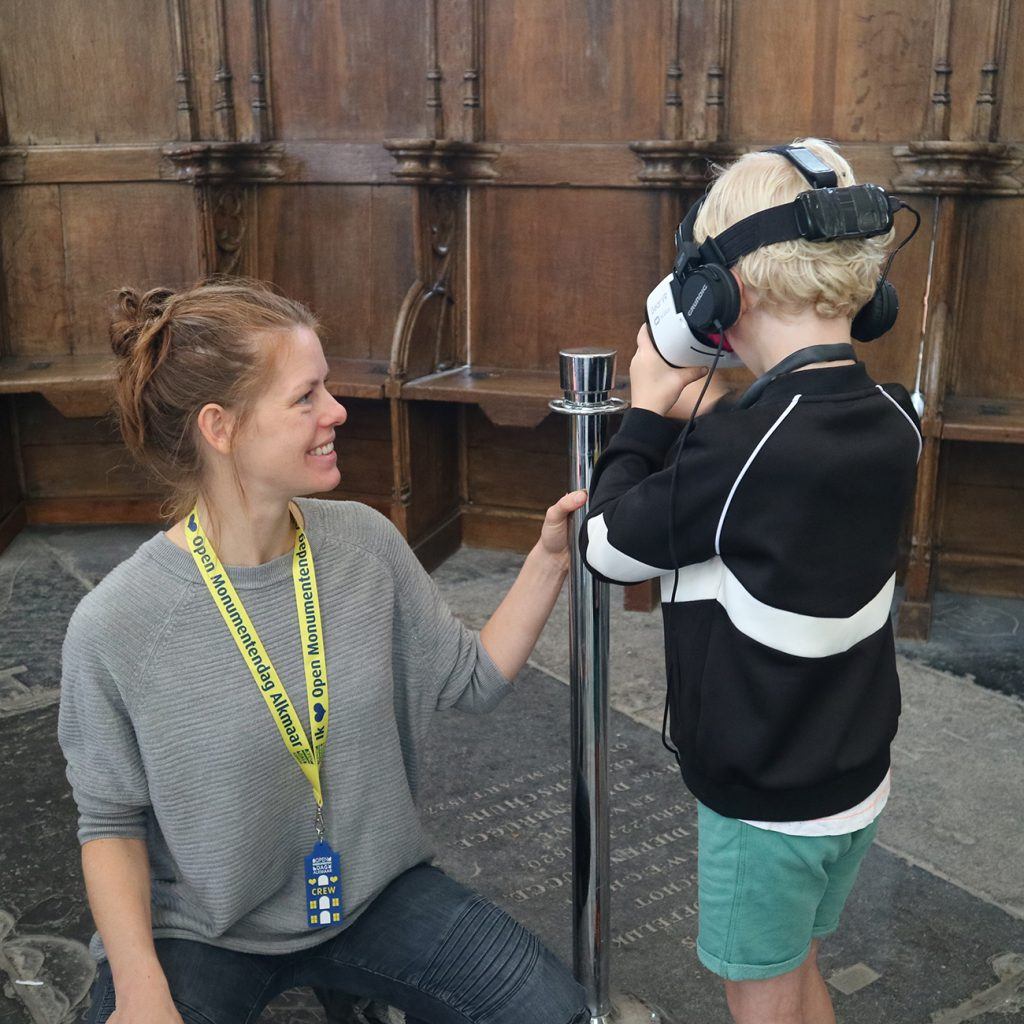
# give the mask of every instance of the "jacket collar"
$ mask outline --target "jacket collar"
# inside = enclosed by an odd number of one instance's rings
[[[839,395],[867,391],[876,387],[862,362],[854,364],[798,370],[783,375],[768,384],[752,406],[788,401],[798,394],[806,397]]]

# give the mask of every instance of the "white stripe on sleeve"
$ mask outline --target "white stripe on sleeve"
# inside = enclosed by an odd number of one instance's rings
[[[626,584],[640,582],[662,576],[667,569],[652,566],[635,559],[614,547],[608,539],[608,529],[604,519],[604,514],[600,514],[587,522],[588,545],[586,556],[586,563],[591,569],[612,580]]]
[[[918,445],[918,462],[921,455],[923,443],[920,432],[909,415],[907,413],[892,396],[887,393],[881,385],[876,385],[879,392],[893,404],[893,405],[907,421],[911,426],[914,431]]]

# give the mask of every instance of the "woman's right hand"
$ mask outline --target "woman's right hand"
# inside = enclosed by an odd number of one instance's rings
[[[107,1020],[112,1024],[184,1024],[171,996],[171,990],[156,951],[152,932],[150,902],[150,873],[148,855],[144,839],[109,837],[89,841],[82,845],[82,866],[91,909],[108,957],[116,999],[116,1010]]]
[[[108,1019],[107,1024],[185,1024],[165,985],[162,991],[138,992],[122,1000],[118,997],[116,1010]]]

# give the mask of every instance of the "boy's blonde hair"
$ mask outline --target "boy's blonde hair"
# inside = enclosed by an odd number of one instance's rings
[[[821,318],[853,318],[873,294],[893,231],[867,239],[850,239],[832,242],[812,242],[800,239],[767,245],[742,257],[734,267],[745,287],[754,291],[756,303],[779,315],[794,314],[811,307]],[[694,223],[694,240],[699,244],[753,213],[790,202],[811,186],[795,166],[779,153],[754,152],[746,154],[720,173],[711,188]],[[839,187],[856,184],[850,164],[830,145],[814,137],[795,141],[792,145],[803,146],[836,171]]]

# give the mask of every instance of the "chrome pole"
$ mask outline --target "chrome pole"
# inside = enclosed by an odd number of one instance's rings
[[[571,519],[572,538],[569,600],[570,640],[573,890],[573,950],[575,975],[586,991],[592,1024],[659,1022],[665,1019],[633,997],[609,993],[610,885],[609,808],[607,774],[609,625],[609,586],[596,580],[582,562],[577,539],[590,502]],[[615,349],[575,348],[560,351],[560,375],[564,398],[551,401],[550,409],[570,417],[570,489],[590,489],[594,464],[606,445],[608,416],[625,410],[626,402],[609,396],[614,387],[616,355]]]

